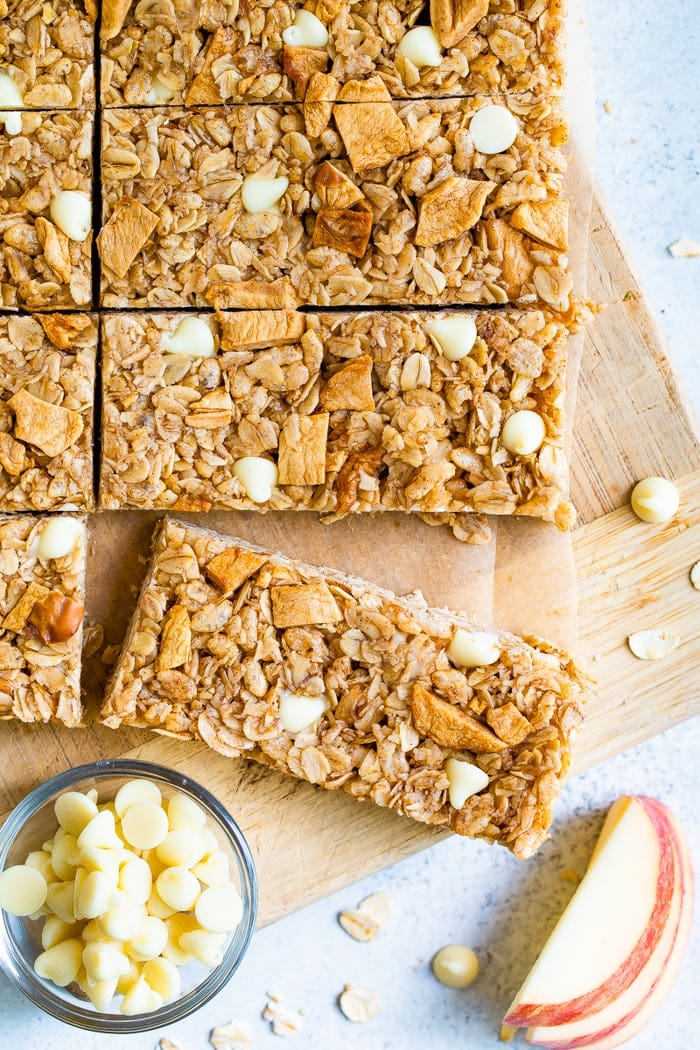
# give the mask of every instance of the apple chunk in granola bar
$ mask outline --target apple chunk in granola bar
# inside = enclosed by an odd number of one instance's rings
[[[485,99],[391,103],[383,85],[376,80],[346,86],[323,127],[314,121],[311,134],[301,105],[182,110],[110,110],[103,115],[103,182],[104,226],[97,240],[103,265],[102,304],[109,307],[213,305],[218,308],[361,304],[543,303],[562,312],[568,308],[571,282],[567,267],[568,205],[560,196],[565,162],[561,147],[567,130],[559,114],[543,101],[495,106]]]
[[[86,541],[84,520],[63,514],[56,517],[19,516],[0,519],[0,719],[18,719],[25,722],[56,721],[75,727],[81,722],[80,677],[82,634],[85,593],[85,565]]]
[[[416,820],[507,845],[518,857],[530,856],[544,839],[569,758],[570,737],[581,718],[583,680],[571,656],[545,643],[477,628],[462,615],[427,608],[417,598],[401,599],[360,579],[303,564],[212,532],[167,519],[157,530],[153,559],[101,713],[107,726],[142,725],[186,739],[201,740],[224,756],[253,758],[303,780],[385,806]]]
[[[102,98],[104,106],[184,105],[305,100],[315,104],[330,101],[346,82],[378,75],[394,98],[473,95],[485,93],[560,92],[563,80],[564,6],[562,0],[466,0],[351,0],[267,0],[263,5],[177,1],[146,5],[114,0],[103,5],[102,34]]]
[[[316,510],[336,517],[349,513],[382,510],[430,513],[481,512],[530,515],[560,522],[570,508],[565,499],[568,471],[563,443],[566,366],[569,333],[580,323],[545,311],[508,309],[504,311],[309,313],[282,310],[225,312],[218,316],[136,312],[103,317],[101,506],[107,508]],[[536,449],[512,451],[503,442],[516,421],[533,416],[542,423],[541,441]],[[249,482],[268,471],[275,481],[262,495]]]
[[[0,129],[0,307],[34,310],[89,307],[91,303],[92,145],[93,117],[80,111],[36,112],[23,110],[17,132],[9,135],[7,125]]]

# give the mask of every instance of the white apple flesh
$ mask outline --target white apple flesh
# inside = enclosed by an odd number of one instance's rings
[[[623,799],[612,809],[587,872],[508,1011],[503,1023],[517,1027],[548,1027],[567,1024],[602,1009],[618,998],[637,978],[660,941],[671,910],[674,888],[674,852],[668,823],[652,817],[635,799]]]

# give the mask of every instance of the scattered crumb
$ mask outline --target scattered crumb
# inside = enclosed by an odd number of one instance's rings
[[[610,115],[614,112],[614,106],[612,100],[606,100],[603,104],[603,108],[606,113]]]
[[[82,656],[85,659],[93,655],[101,649],[104,643],[104,630],[102,624],[97,624],[86,627],[83,632],[82,651]]]
[[[697,561],[692,567],[690,571],[690,581],[692,585],[696,590],[700,590],[700,561]]]
[[[245,1022],[233,1020],[227,1024],[213,1028],[209,1036],[209,1043],[217,1050],[249,1050],[253,1045],[254,1040],[251,1027]]]
[[[166,1038],[160,1038],[158,1045],[158,1050],[180,1050],[177,1044]]]
[[[103,651],[101,655],[101,662],[107,666],[112,666],[116,661],[122,646],[116,645],[108,645]]]
[[[695,258],[700,257],[700,243],[690,238],[682,237],[668,246],[667,250],[672,257],[677,258]]]
[[[354,939],[361,942],[369,942],[377,937],[383,925],[389,920],[391,912],[391,900],[386,892],[378,892],[369,895],[360,902],[356,909],[341,912],[338,917],[339,923],[346,933]]]
[[[284,1037],[296,1036],[301,1028],[303,1015],[301,1010],[292,1011],[283,1005],[280,994],[274,991],[267,993],[268,1001],[262,1011],[261,1016],[263,1020],[270,1022],[272,1032],[275,1036]]]
[[[341,1011],[348,1020],[354,1023],[366,1023],[380,1012],[381,1008],[375,992],[370,987],[352,986],[347,984],[338,999],[338,1004]]]
[[[591,657],[592,662],[596,663],[600,661],[601,660],[601,656],[598,652]]]
[[[572,869],[566,869],[560,873],[561,880],[572,883],[577,884],[581,881],[581,875],[576,871]]]

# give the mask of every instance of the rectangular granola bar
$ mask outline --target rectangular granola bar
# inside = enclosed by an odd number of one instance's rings
[[[25,722],[56,720],[68,726],[77,726],[81,720],[80,677],[83,615],[84,611],[86,538],[84,520],[66,516],[54,518],[22,516],[0,519],[0,719],[15,718]]]
[[[21,128],[17,134],[8,134],[7,129],[0,129],[0,307],[39,310],[73,307],[84,308],[91,305],[91,223],[93,119],[90,114],[77,111],[35,112],[24,110],[21,114]]]
[[[105,106],[221,104],[225,102],[332,101],[340,87],[350,81],[378,75],[394,98],[533,92],[554,95],[561,90],[563,78],[564,0],[411,0],[268,0],[261,4],[194,2],[182,0],[139,6],[114,0],[104,6],[102,25],[102,101]]]
[[[369,81],[350,91],[328,112],[326,124],[309,125],[301,106],[241,106],[187,111],[179,109],[109,110],[103,114],[103,183],[104,225],[97,241],[103,265],[102,304],[109,307],[213,305],[218,308],[364,304],[528,303],[538,300],[565,312],[572,283],[567,269],[568,203],[560,198],[564,167],[565,121],[548,103],[510,100],[500,110],[514,125],[512,145],[495,156],[476,151],[471,119],[488,104],[484,98],[392,103],[376,78],[366,103]]]
[[[305,780],[386,806],[417,820],[506,845],[519,857],[528,857],[544,839],[569,758],[570,736],[581,718],[583,679],[571,656],[545,643],[496,631],[482,632],[462,615],[426,608],[419,597],[399,598],[360,579],[306,565],[186,524],[167,519],[157,531],[153,558],[121,656],[107,690],[102,716],[107,726],[143,725],[185,739],[198,739],[228,757],[250,757]],[[472,788],[457,798],[459,781],[469,776]]]
[[[482,512],[531,515],[565,524],[571,509],[565,498],[569,470],[562,444],[568,335],[579,323],[538,309],[505,311],[320,313],[285,311],[239,311],[212,316],[157,313],[118,314],[102,318],[102,451],[100,501],[102,508],[231,509],[315,510],[338,517],[350,512],[393,510],[432,513]],[[525,454],[510,453],[501,440],[506,421],[522,410],[539,415],[545,436],[538,448]],[[245,457],[255,457],[252,470],[277,469],[277,482],[261,495],[238,470]]]
[[[15,98],[19,104],[17,108],[48,109],[77,108],[94,106],[95,98],[94,71],[94,26],[96,13],[94,0],[0,0],[0,66],[2,77],[11,80],[0,85],[0,109],[13,109]]]
[[[44,314],[35,316],[0,316],[0,511],[90,510],[93,506],[93,416],[97,337],[97,319],[85,314]]]

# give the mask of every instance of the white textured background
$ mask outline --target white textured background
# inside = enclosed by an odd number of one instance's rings
[[[288,1007],[308,1010],[292,1046],[326,1050],[496,1050],[500,1016],[573,888],[560,877],[563,869],[582,869],[593,845],[604,808],[621,792],[653,793],[669,803],[682,818],[700,858],[700,835],[698,778],[700,722],[678,728],[569,783],[560,805],[554,838],[533,863],[523,866],[503,851],[454,839],[322,902],[257,935],[239,973],[220,997],[197,1015],[166,1032],[126,1038],[88,1036],[44,1018],[0,977],[0,1049],[45,1050],[151,1050],[165,1033],[183,1050],[206,1050],[209,1029],[236,1016],[253,1026],[256,1048],[279,1048],[280,1043],[259,1016],[268,989],[279,989]],[[661,323],[686,391],[700,413],[700,260],[673,260],[665,247],[683,235],[700,241],[700,180],[699,176],[700,98],[696,81],[700,44],[700,5],[690,0],[638,0],[633,4],[613,4],[608,0],[589,0],[588,11],[598,93],[598,174],[634,264]],[[690,1050],[698,1045],[697,995],[700,954],[697,932],[681,975],[657,1020],[627,1046],[636,1050]],[[394,918],[377,942],[367,945],[352,942],[335,923],[336,913],[375,889],[388,889],[394,905]],[[462,993],[440,987],[429,974],[428,962],[435,949],[452,940],[471,944],[481,957],[482,973],[475,985]],[[337,1011],[334,1000],[346,982],[372,985],[383,1003],[382,1013],[366,1026],[351,1026]],[[606,99],[613,105],[611,115],[602,110]]]

